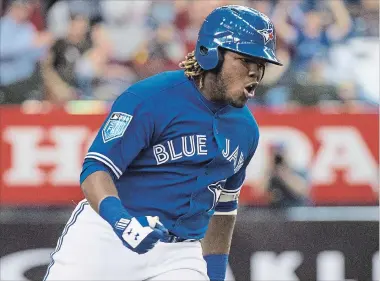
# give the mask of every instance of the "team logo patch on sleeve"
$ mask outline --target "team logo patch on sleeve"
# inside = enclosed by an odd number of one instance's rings
[[[110,115],[110,116],[102,131],[102,137],[104,142],[108,142],[109,141],[123,136],[123,135],[130,123],[133,117],[134,116],[125,113],[119,112],[115,112]]]

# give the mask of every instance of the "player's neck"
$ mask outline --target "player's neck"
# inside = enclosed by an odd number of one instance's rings
[[[212,100],[212,96],[210,91],[209,91],[205,85],[205,75],[200,76],[202,77],[194,77],[194,81],[196,86],[198,90],[206,99],[210,101]]]
[[[196,77],[195,82],[196,85],[198,89],[201,93],[208,101],[213,102],[220,102],[216,93],[215,92],[215,80],[216,78],[214,74],[210,72],[207,73],[202,75],[202,77]]]

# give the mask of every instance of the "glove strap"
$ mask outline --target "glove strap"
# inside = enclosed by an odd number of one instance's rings
[[[108,196],[101,201],[99,205],[99,215],[105,220],[114,228],[121,218],[128,219],[132,218],[132,216],[126,211],[119,198],[118,198],[114,196]]]
[[[228,260],[228,255],[226,254],[216,254],[214,255],[208,255],[204,256],[204,258],[207,264],[207,272],[209,277],[211,281],[221,281],[225,280],[225,276],[227,268]]]

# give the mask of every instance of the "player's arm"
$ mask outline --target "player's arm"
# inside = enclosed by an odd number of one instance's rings
[[[238,199],[242,183],[245,177],[245,167],[235,175],[227,180],[225,187],[221,190],[221,194],[217,203],[214,214],[209,223],[208,229],[202,243],[203,255],[206,257],[210,255],[228,255],[230,249],[232,236],[237,213]]]
[[[99,212],[99,205],[104,198],[110,196],[118,197],[117,189],[114,184],[141,150],[149,144],[151,128],[150,119],[146,112],[146,106],[141,98],[132,93],[126,92],[121,95],[114,103],[110,112],[100,129],[85,157],[81,174],[80,179],[81,186],[86,198],[95,211]],[[129,151],[124,151],[127,147]]]
[[[203,255],[207,263],[207,269],[208,275],[211,281],[217,281],[224,280],[226,272],[228,261],[228,257],[230,249],[233,231],[235,223],[236,217],[235,213],[230,215],[214,215],[211,219],[205,237],[202,241],[202,245]]]
[[[125,246],[140,254],[145,253],[151,249],[158,241],[166,235],[167,231],[163,226],[159,224],[158,218],[153,218],[148,216],[138,217],[134,217],[129,214],[127,208],[120,201],[115,183],[122,175],[129,165],[139,153],[143,149],[149,146],[153,130],[153,120],[150,115],[152,111],[148,105],[137,96],[132,93],[126,92],[119,97],[115,102],[109,115],[103,124],[98,133],[85,158],[80,179],[82,189],[86,198],[94,210],[105,220],[110,224],[114,231],[121,240]],[[138,233],[139,240],[133,238],[136,236],[126,235],[132,233],[132,228],[134,233]]]
[[[226,272],[232,237],[236,219],[238,204],[238,200],[241,188],[243,184],[246,174],[246,169],[258,145],[259,134],[257,129],[255,138],[251,152],[240,171],[228,179],[227,180],[225,186],[222,188],[220,197],[216,206],[214,215],[211,219],[205,237],[202,242],[202,247],[204,258],[207,263],[207,269],[209,277],[211,281],[224,280]]]
[[[118,193],[112,178],[109,172],[100,170],[98,170],[88,176],[84,181],[81,186],[84,194],[87,200],[91,206],[95,211],[99,213],[99,204],[107,197],[112,196],[118,198]]]
[[[230,192],[226,189],[222,190],[219,200],[215,209],[215,212],[209,223],[205,237],[202,241],[203,256],[207,263],[207,267],[208,275],[211,281],[224,280],[228,263],[228,259],[235,222],[236,218],[239,192],[240,192],[240,188],[234,188],[237,192]],[[244,178],[244,172],[240,171],[237,176],[227,180],[225,188],[229,186],[229,184],[234,184],[237,177]]]

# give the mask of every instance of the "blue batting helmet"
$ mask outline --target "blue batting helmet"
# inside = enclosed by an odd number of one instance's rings
[[[276,37],[273,24],[267,16],[251,8],[235,5],[229,5],[220,7],[216,9],[208,15],[201,27],[199,32],[198,39],[195,51],[195,56],[200,66],[205,70],[209,70],[217,67],[219,60],[219,54],[218,47],[220,47],[246,55],[263,59],[268,62],[278,65],[282,65],[276,57],[275,53],[276,43]]]

